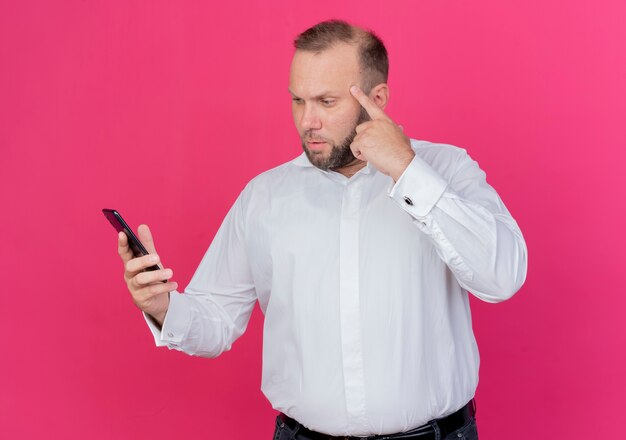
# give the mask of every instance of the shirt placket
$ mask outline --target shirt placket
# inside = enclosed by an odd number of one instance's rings
[[[349,416],[351,424],[363,426],[366,422],[365,394],[360,306],[359,287],[359,215],[362,193],[361,189],[362,179],[358,179],[345,183],[342,201],[340,227],[340,265],[339,270],[340,292],[340,321],[343,371],[347,412]]]

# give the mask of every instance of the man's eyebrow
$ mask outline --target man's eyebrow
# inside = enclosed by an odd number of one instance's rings
[[[338,94],[329,91],[325,91],[311,98],[314,100],[318,100],[324,98],[337,98]],[[291,89],[288,89],[289,93],[295,98],[299,98],[296,94],[291,91]]]

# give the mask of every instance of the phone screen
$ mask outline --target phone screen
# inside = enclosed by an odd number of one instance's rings
[[[112,209],[103,209],[102,212],[114,228],[119,232],[124,232],[127,236],[129,245],[135,257],[140,257],[148,254],[148,252],[118,212]],[[157,264],[146,268],[146,270],[160,270]]]

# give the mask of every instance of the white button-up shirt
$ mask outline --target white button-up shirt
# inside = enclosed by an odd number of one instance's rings
[[[264,314],[262,390],[273,406],[313,430],[334,435],[365,435],[401,432],[456,411],[473,397],[478,383],[479,355],[472,329],[468,290],[483,301],[496,302],[510,298],[521,286],[526,278],[527,248],[519,228],[475,161],[464,150],[454,146],[411,140],[416,156],[396,183],[369,164],[350,178],[314,167],[304,155],[254,177],[243,190],[228,213],[183,295],[172,291],[169,309],[161,330],[146,316],[157,345],[199,356],[215,357],[229,348],[245,330],[256,300]]]

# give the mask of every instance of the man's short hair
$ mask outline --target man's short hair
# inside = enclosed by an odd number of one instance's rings
[[[338,43],[357,44],[360,64],[363,72],[363,83],[360,87],[367,93],[378,84],[387,82],[388,76],[388,53],[382,41],[373,31],[360,28],[341,20],[327,20],[319,23],[299,34],[294,41],[294,45],[297,50],[321,52]]]

